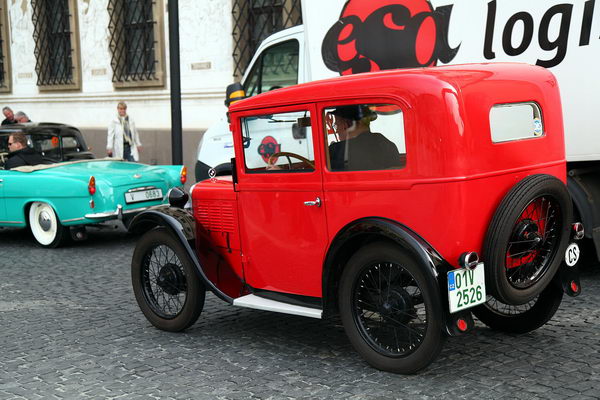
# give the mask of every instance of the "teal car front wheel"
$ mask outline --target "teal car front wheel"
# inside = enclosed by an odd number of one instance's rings
[[[53,208],[49,204],[42,202],[33,202],[29,210],[29,225],[32,233],[35,239],[41,246],[45,247],[54,248],[60,246],[69,235],[68,229],[61,224]]]

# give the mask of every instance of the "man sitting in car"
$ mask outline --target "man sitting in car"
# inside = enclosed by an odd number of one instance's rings
[[[30,165],[35,165],[43,163],[43,158],[37,151],[27,146],[27,137],[22,133],[18,132],[10,135],[8,141],[8,147],[9,153],[8,158],[5,164],[5,169],[10,169],[21,166]]]

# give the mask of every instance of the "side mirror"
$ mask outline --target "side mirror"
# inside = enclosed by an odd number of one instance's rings
[[[235,102],[241,100],[245,98],[245,91],[241,83],[237,82],[227,86],[226,90],[226,94],[225,105],[228,107]]]

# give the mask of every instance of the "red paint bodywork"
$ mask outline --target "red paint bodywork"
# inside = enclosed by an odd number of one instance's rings
[[[520,64],[475,64],[468,65],[389,71],[341,77],[273,91],[241,101],[231,106],[229,115],[235,144],[237,184],[230,179],[213,179],[196,184],[191,195],[198,232],[197,252],[211,279],[230,296],[237,297],[244,293],[244,283],[254,288],[322,298],[324,260],[337,235],[344,227],[361,218],[376,217],[397,221],[421,236],[451,265],[457,266],[459,255],[467,250],[480,252],[489,223],[501,200],[511,187],[528,175],[541,173],[553,175],[566,182],[565,155],[561,106],[556,80],[550,72],[542,68]],[[343,103],[390,103],[400,106],[404,114],[407,162],[403,170],[331,172],[326,169],[323,109]],[[311,110],[315,161],[315,171],[289,174],[247,174],[244,169],[240,118],[260,114],[284,112],[299,109]],[[492,105],[515,102],[536,102],[542,111],[544,123],[544,135],[536,138],[500,143],[491,141],[489,116]],[[306,207],[303,202],[321,198],[322,207]]]

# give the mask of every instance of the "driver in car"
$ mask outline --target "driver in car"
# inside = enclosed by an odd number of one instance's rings
[[[377,114],[364,105],[350,105],[337,107],[329,113],[335,117],[335,131],[339,141],[329,144],[330,164],[332,171],[358,171],[387,169],[401,164],[401,157],[396,145],[380,133],[371,132],[369,123],[377,118]]]
[[[42,156],[32,148],[28,147],[26,136],[20,132],[9,135],[8,144],[9,155],[4,167],[6,170],[21,166],[42,164],[43,160]]]

